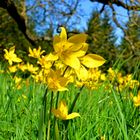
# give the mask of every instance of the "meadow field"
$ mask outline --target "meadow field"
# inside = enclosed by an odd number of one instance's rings
[[[31,59],[31,61],[26,63],[15,54],[15,46],[10,48],[9,50],[4,49],[5,55],[4,53],[5,63],[1,63],[0,80],[0,140],[54,140],[52,139],[59,140],[140,140],[140,85],[138,77],[140,76],[138,74],[140,62],[135,68],[134,73],[128,74],[121,73],[121,63],[115,63],[113,68],[109,68],[106,72],[102,72],[99,67],[104,64],[107,60],[96,54],[87,54],[88,47],[86,41],[86,34],[79,34],[72,37],[67,40],[65,29],[63,27],[59,36],[55,36],[53,44],[54,50],[52,53],[43,55],[44,51],[40,47],[37,49],[33,49],[29,48],[29,54],[27,54]]]

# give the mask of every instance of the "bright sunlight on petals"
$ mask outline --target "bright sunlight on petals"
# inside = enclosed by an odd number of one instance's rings
[[[81,61],[83,61],[81,63],[87,67],[90,68],[95,68],[100,66],[104,64],[105,63],[105,59],[102,57],[98,55],[94,54],[87,54],[86,56],[82,57]]]

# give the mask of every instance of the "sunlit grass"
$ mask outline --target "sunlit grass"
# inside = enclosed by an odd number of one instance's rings
[[[113,68],[109,68],[104,74],[98,67],[104,64],[106,60],[102,57],[96,54],[87,54],[88,45],[86,42],[87,34],[78,34],[67,39],[66,29],[62,27],[61,32],[59,36],[54,36],[53,45],[54,51],[44,55],[45,50],[41,51],[41,47],[34,49],[29,48],[29,54],[26,55],[34,58],[33,61],[25,62],[15,54],[15,47],[12,47],[8,50],[5,49],[4,59],[11,65],[4,68],[0,75],[0,83],[1,81],[0,89],[1,93],[0,100],[0,139],[6,140],[10,139],[15,140],[37,140],[54,140],[90,140],[121,139],[119,140],[139,139],[140,135],[140,117],[139,119],[140,95],[138,74],[138,67],[136,66],[134,73],[130,74],[124,75],[120,71],[123,64],[127,62],[127,60],[122,62],[118,59]]]
[[[72,140],[76,139],[77,140],[81,139],[92,140],[101,139],[101,137],[105,137],[105,139],[113,140],[116,139],[131,139],[136,140],[140,138],[140,127],[139,108],[135,107],[131,98],[129,88],[120,92],[111,87],[109,89],[105,89],[105,87],[108,83],[107,79],[98,89],[91,91],[86,88],[83,88],[77,101],[74,109],[80,113],[81,117],[70,121],[68,125],[68,139]],[[32,139],[37,139],[39,134],[39,123],[41,123],[40,118],[42,106],[42,100],[45,90],[45,85],[35,83],[34,81],[30,79],[29,84],[24,83],[21,89],[16,89],[13,83],[13,81],[8,74],[0,74],[0,89],[1,93],[0,100],[0,140],[12,139],[17,140],[23,139],[27,140]],[[69,88],[68,96],[65,95],[65,93],[59,93],[61,97],[66,96],[66,102],[70,105],[75,96],[79,89],[71,85]],[[64,121],[58,121],[60,137],[63,136],[64,130]],[[134,95],[137,95],[137,89],[134,89]],[[54,134],[52,129],[49,137],[53,137],[51,134]],[[27,98],[23,97],[24,94]],[[50,93],[47,95],[50,96]]]

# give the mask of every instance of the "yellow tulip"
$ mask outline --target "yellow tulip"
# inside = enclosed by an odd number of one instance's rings
[[[65,64],[75,69],[79,69],[80,67],[80,62],[79,58],[85,55],[88,48],[88,44],[86,43],[85,43],[87,36],[86,34],[78,34],[73,36],[68,39],[67,38],[67,34],[65,28],[61,27],[61,31],[62,30],[59,36],[58,35],[54,37],[53,44],[54,50],[55,52],[58,56],[61,61]]]
[[[9,51],[5,49],[4,50],[5,52],[4,57],[7,61],[8,59],[9,64],[12,65],[14,61],[15,62],[18,62],[16,63],[23,61],[21,59],[17,57],[18,56],[14,53],[15,51],[15,46],[14,46],[10,48]]]
[[[47,76],[47,82],[49,89],[50,89],[54,91],[63,91],[68,90],[66,87],[69,81],[69,79],[62,76],[61,77],[61,72],[62,71],[58,70],[55,71],[51,69],[48,75]]]
[[[40,45],[38,49],[34,48],[33,51],[29,46],[29,55],[28,56],[36,58],[40,58],[40,54],[41,55],[46,51],[42,50],[44,51],[41,51],[41,48]]]
[[[80,117],[80,114],[75,112],[74,112],[70,114],[68,114],[68,109],[65,101],[60,101],[59,105],[57,109],[52,109],[52,113],[58,118],[62,120],[66,120],[73,119],[77,117]]]

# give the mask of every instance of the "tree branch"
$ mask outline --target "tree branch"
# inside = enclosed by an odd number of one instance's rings
[[[131,10],[140,11],[140,5],[129,5],[125,3],[120,0],[89,0],[92,2],[98,2],[103,4],[104,5],[109,5],[110,3],[114,4],[118,6],[120,6],[128,10]]]
[[[130,41],[127,34],[126,30],[120,25],[116,18],[116,13],[114,8],[112,4],[110,4],[110,6],[113,12],[113,20],[117,27],[118,27],[123,31],[124,35],[124,39],[130,44],[132,53],[134,54],[134,50],[135,48],[133,42]]]
[[[27,30],[26,19],[24,16],[19,13],[16,6],[12,0],[1,0],[0,5],[0,7],[6,10],[7,10],[8,14],[14,19],[17,24],[19,29],[24,35],[27,40],[33,45],[35,45],[35,41],[36,39],[30,36],[32,35],[29,35],[29,31]]]

